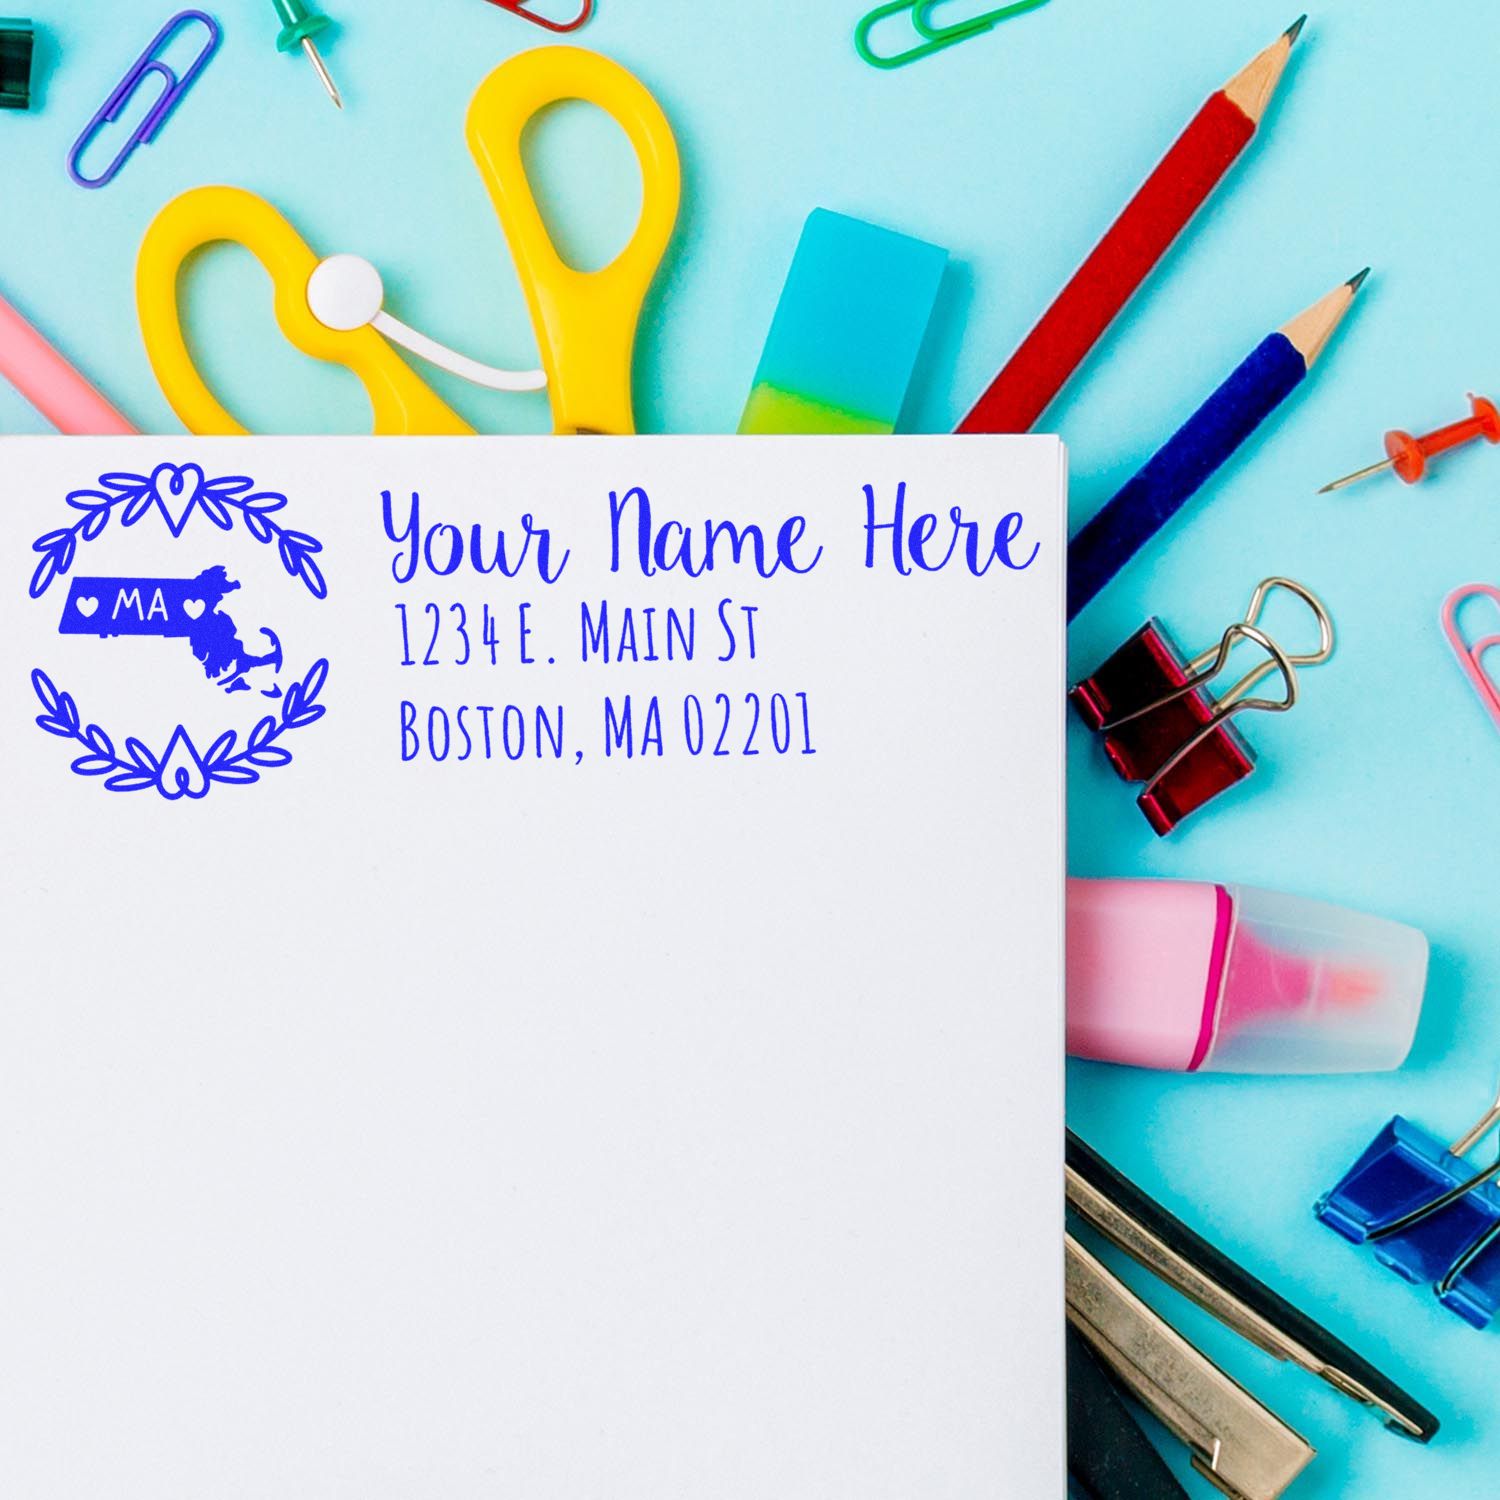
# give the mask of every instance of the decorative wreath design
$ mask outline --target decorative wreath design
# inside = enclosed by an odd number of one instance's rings
[[[326,598],[327,586],[313,555],[323,550],[321,542],[307,533],[282,526],[271,517],[288,504],[285,494],[257,490],[252,479],[243,475],[208,479],[199,465],[158,465],[149,476],[118,472],[100,475],[97,489],[81,489],[67,494],[66,503],[83,514],[73,525],[48,532],[33,543],[33,550],[41,555],[30,584],[30,597],[39,598],[56,578],[68,574],[81,544],[101,537],[117,510],[123,527],[133,527],[154,510],[160,513],[173,537],[180,537],[193,512],[200,512],[222,531],[233,531],[237,515],[247,532],[261,544],[275,544],[286,573],[302,581],[316,599]]]
[[[248,785],[258,781],[262,771],[289,764],[293,756],[280,741],[293,732],[315,723],[327,710],[318,701],[328,673],[328,660],[320,659],[281,698],[279,713],[260,718],[241,745],[238,731],[226,730],[201,753],[183,724],[178,725],[159,754],[135,736],[124,738],[122,754],[105,728],[83,720],[72,694],[58,687],[42,669],[32,671],[31,682],[42,709],[35,721],[45,732],[79,745],[84,752],[71,762],[71,770],[84,777],[101,777],[108,791],[131,792],[155,788],[166,800],[201,799],[214,784]],[[314,558],[323,546],[313,535],[286,527],[273,517],[289,503],[282,493],[257,489],[253,479],[238,474],[208,480],[201,466],[160,464],[149,475],[115,472],[100,475],[97,488],[70,491],[65,502],[81,515],[72,525],[47,532],[32,544],[40,559],[28,587],[31,597],[40,598],[55,579],[69,573],[82,544],[98,539],[118,512],[120,527],[133,527],[154,511],[160,514],[173,538],[180,537],[193,513],[199,512],[221,531],[234,531],[236,518],[257,542],[276,546],[284,570],[319,600],[327,597],[327,584]]]
[[[258,781],[262,770],[290,764],[293,755],[278,742],[288,734],[317,722],[327,710],[317,700],[327,679],[328,661],[320,658],[301,681],[293,684],[282,698],[279,715],[267,715],[254,726],[242,748],[233,729],[222,734],[201,754],[182,724],[176,727],[165,749],[158,755],[136,737],[125,738],[122,758],[109,734],[97,724],[84,724],[73,696],[57,687],[41,669],[34,670],[30,680],[43,709],[35,721],[46,732],[81,745],[86,752],[72,761],[71,769],[81,776],[104,777],[104,788],[120,793],[154,788],[169,801],[204,798],[214,783],[244,785]]]

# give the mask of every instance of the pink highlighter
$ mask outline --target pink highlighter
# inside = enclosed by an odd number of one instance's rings
[[[1400,1066],[1411,1048],[1422,1004],[1428,957],[1427,938],[1409,926],[1317,901],[1251,888],[1190,882],[1125,879],[1069,879],[1067,912],[1067,1050],[1073,1056],[1171,1071],[1293,1074],[1388,1070]]]
[[[58,431],[66,435],[131,435],[139,431],[11,305],[0,297],[0,374],[18,389]]]

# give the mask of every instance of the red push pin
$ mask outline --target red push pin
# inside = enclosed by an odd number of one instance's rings
[[[1384,444],[1388,459],[1356,471],[1321,487],[1319,494],[1340,489],[1385,470],[1393,470],[1402,481],[1408,484],[1416,483],[1425,475],[1428,458],[1482,436],[1492,444],[1500,442],[1500,412],[1489,399],[1469,394],[1472,416],[1418,438],[1398,429],[1385,433]]]

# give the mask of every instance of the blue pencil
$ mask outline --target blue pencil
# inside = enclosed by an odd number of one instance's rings
[[[1368,273],[1367,267],[1264,339],[1136,474],[1080,530],[1068,546],[1068,618],[1070,622],[1147,542],[1168,522],[1304,378],[1347,311]]]

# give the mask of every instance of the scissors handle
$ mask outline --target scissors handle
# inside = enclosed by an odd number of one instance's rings
[[[630,362],[641,309],[674,229],[680,198],[680,162],[671,128],[655,99],[631,73],[606,57],[577,47],[554,45],[519,54],[492,72],[480,86],[469,107],[466,130],[469,146],[495,205],[526,296],[547,377],[555,432],[633,433]],[[626,134],[640,161],[643,188],[640,220],[629,242],[610,264],[594,272],[579,272],[561,259],[542,218],[521,156],[522,131],[533,116],[552,103],[575,99],[592,103],[614,118]]]
[[[199,435],[247,435],[247,429],[222,405],[196,368],[184,334],[179,300],[181,271],[191,254],[217,242],[239,243],[256,257],[272,278],[276,320],[290,344],[317,360],[344,365],[360,379],[370,399],[376,435],[466,435],[474,430],[438,397],[371,326],[340,332],[315,319],[307,302],[308,281],[320,260],[288,221],[264,199],[242,189],[214,185],[187,192],[166,205],[149,228],[138,256],[136,283],[138,311],[147,354],[167,400],[188,430]]]

